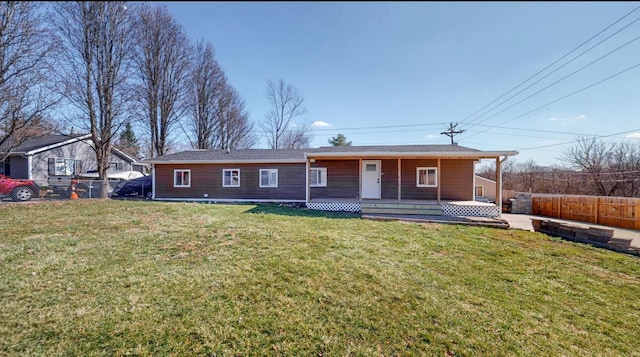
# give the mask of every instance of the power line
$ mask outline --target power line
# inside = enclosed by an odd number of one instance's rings
[[[469,125],[507,102],[543,80],[572,62],[583,55],[612,37],[633,24],[640,20],[639,17],[632,22],[617,31],[583,52],[569,61],[563,64],[547,74],[498,104],[478,117],[467,123]],[[640,38],[639,36],[600,57],[577,70],[567,75],[545,87],[499,112],[479,122],[484,122],[525,101],[558,83],[568,78],[590,66],[610,55],[627,46]]]
[[[552,101],[540,106],[520,115],[513,118],[500,123],[495,126],[491,126],[490,128],[477,133],[470,136],[471,137],[487,131],[488,130],[520,118],[553,104],[582,92],[593,87],[616,77],[640,66],[640,62],[619,72],[589,85],[571,93]]]
[[[529,99],[547,89],[568,78],[590,66],[617,51],[637,40],[640,39],[640,36],[639,36],[619,47],[613,50],[591,62],[587,64],[575,71],[561,78],[541,89],[537,91],[504,109],[499,112],[494,114],[483,120],[479,123],[485,122],[490,119],[523,102]],[[538,83],[540,81],[536,81],[534,84]],[[531,87],[529,85],[525,90]],[[639,18],[633,22],[640,20]],[[515,95],[522,93],[521,91]],[[508,99],[509,101],[513,96]],[[503,101],[500,105],[504,103]],[[496,108],[495,106],[492,110]],[[547,77],[543,77],[543,79]]]
[[[519,151],[531,150],[550,147],[571,144],[580,141],[580,139],[576,140],[575,140],[567,142],[552,144],[535,147],[533,147],[517,149]],[[602,138],[611,137],[615,136],[629,133],[640,130],[640,128],[636,129],[635,129],[607,135],[593,136],[595,138]]]
[[[537,76],[560,61],[586,44],[627,17],[640,8],[640,5],[630,11],[626,14],[609,25],[588,39],[553,62],[549,65],[534,74],[513,88],[503,94],[472,114],[463,119],[460,123],[464,123],[468,119],[474,116],[478,113],[510,93]]]

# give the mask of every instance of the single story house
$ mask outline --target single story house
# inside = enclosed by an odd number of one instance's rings
[[[0,165],[0,173],[14,178],[29,179],[44,187],[49,185],[48,179],[54,177],[58,178],[79,175],[92,170],[97,170],[97,161],[92,147],[93,143],[90,134],[78,135],[57,135],[51,134],[30,138],[20,145],[12,149],[7,158]],[[140,163],[134,158],[117,149],[113,148],[109,160],[109,172],[124,171],[140,171],[146,165]]]
[[[496,181],[477,175],[475,177],[475,198],[477,201],[490,202],[496,202]]]
[[[517,151],[482,151],[455,145],[346,146],[288,150],[256,149],[230,150],[194,150],[169,154],[147,160],[152,165],[153,199],[160,200],[235,202],[300,202],[312,209],[343,211],[360,211],[364,213],[397,213],[442,214],[478,216],[500,216],[500,206],[475,201],[475,164],[481,159],[495,159],[498,173],[501,164],[507,157],[516,155]],[[498,175],[495,192],[500,192],[501,182]]]

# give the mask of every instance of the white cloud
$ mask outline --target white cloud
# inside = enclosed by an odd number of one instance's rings
[[[625,137],[627,138],[636,139],[640,139],[640,133],[632,133],[634,134],[630,134]]]
[[[323,121],[315,121],[312,123],[312,127],[329,127],[333,126],[333,125]]]
[[[577,121],[586,120],[587,116],[583,114],[580,114],[580,115],[572,117],[551,117],[547,120],[554,122],[559,122],[563,125],[567,125],[569,123]]]
[[[429,134],[425,136],[426,139],[431,140],[435,139],[440,137],[440,135],[436,134]]]

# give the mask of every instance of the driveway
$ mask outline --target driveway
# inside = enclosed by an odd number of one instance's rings
[[[599,225],[582,222],[567,220],[532,215],[503,213],[501,218],[507,221],[511,229],[519,229],[531,231],[534,231],[531,222],[532,218],[566,223],[574,226],[586,228],[591,227],[607,229],[613,229],[614,231],[613,237],[616,238],[632,239],[631,246],[636,247],[640,247],[640,231]]]

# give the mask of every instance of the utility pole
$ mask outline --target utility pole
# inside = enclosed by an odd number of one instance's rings
[[[453,137],[458,134],[460,134],[464,132],[464,130],[455,130],[458,125],[456,122],[455,126],[453,123],[450,123],[450,125],[447,131],[442,132],[439,134],[445,135],[450,137],[451,141],[451,145],[454,145]]]

